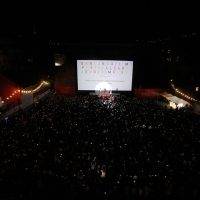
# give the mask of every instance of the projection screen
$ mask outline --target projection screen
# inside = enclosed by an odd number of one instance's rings
[[[107,89],[105,90],[120,91],[131,91],[132,89],[133,66],[133,61],[129,61],[109,60],[77,60],[77,72],[78,90],[83,91],[90,90],[88,91],[101,90]]]

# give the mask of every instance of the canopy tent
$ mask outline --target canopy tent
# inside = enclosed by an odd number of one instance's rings
[[[171,107],[176,108],[177,106],[180,107],[185,107],[186,105],[190,106],[190,103],[178,97],[166,92],[162,92],[164,93],[160,93],[160,96],[165,98],[165,99],[169,101]]]
[[[186,105],[190,105],[190,103],[182,99],[175,96],[170,96],[172,97],[166,97],[168,100],[178,105],[181,105],[182,108],[182,106],[185,107]]]

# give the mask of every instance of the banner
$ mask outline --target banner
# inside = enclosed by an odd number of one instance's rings
[[[134,97],[139,98],[159,98],[160,94],[161,93],[165,92],[169,92],[171,90],[169,89],[160,88],[158,89],[154,88],[156,89],[148,88],[134,88]]]
[[[5,113],[4,112],[1,116],[0,114],[0,121],[4,120],[6,118],[12,114],[13,114],[19,110],[20,108],[19,104],[18,106],[16,106]]]
[[[199,115],[200,115],[200,105],[198,103],[194,103],[193,108],[195,113]]]
[[[33,92],[26,94],[22,94],[21,99],[21,105],[23,109],[33,104]]]
[[[76,91],[75,86],[55,86],[54,89],[55,87],[55,92],[59,95],[64,95],[75,96],[76,95]]]

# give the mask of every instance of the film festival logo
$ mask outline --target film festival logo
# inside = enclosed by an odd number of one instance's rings
[[[84,74],[128,74],[129,68],[129,63],[127,62],[106,62],[102,61],[104,62],[81,62],[81,67],[83,75]]]

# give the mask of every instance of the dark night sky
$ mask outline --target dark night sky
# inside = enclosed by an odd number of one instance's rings
[[[0,35],[14,35],[16,36],[21,34],[25,36],[31,34],[33,25],[35,25],[37,33],[48,38],[63,39],[63,38],[69,41],[87,41],[108,42],[112,41],[121,42],[125,41],[130,42],[139,39],[155,39],[176,36],[198,32],[200,22],[198,18],[199,14],[200,2],[199,0],[188,0],[184,1],[168,0],[141,0],[135,1],[131,0],[127,1],[115,1],[114,3],[108,0],[94,1],[74,1],[66,1],[61,3],[57,2],[51,2],[45,3],[33,1],[20,2],[20,1],[14,3],[8,2],[1,4],[0,17]]]

